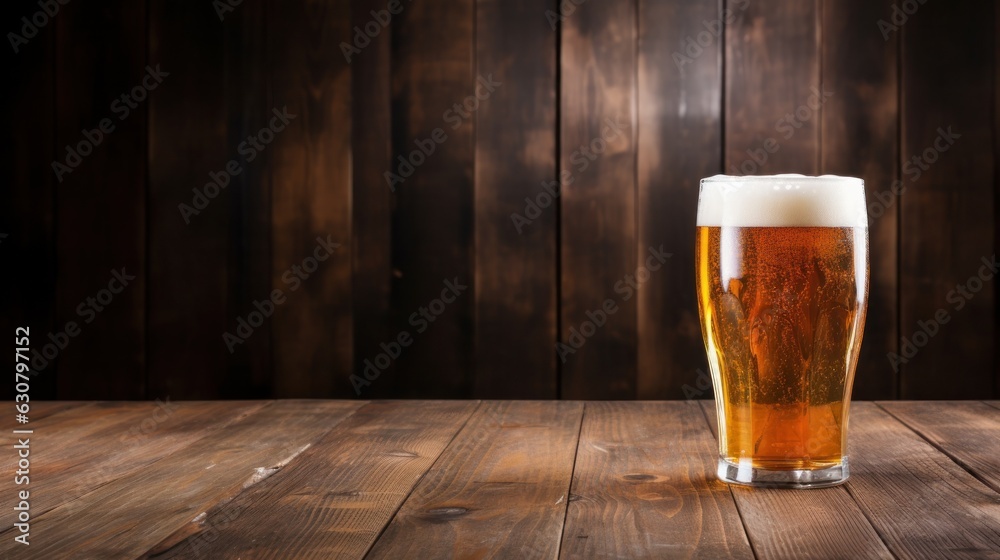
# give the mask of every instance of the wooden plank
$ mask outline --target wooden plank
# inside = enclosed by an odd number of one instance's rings
[[[476,407],[476,402],[444,401],[374,402],[362,408],[299,457],[295,464],[190,523],[148,553],[158,559],[199,557],[224,559],[231,558],[361,558],[369,548],[417,482],[465,423]]]
[[[57,277],[56,328],[75,322],[79,332],[59,355],[58,393],[60,398],[136,399],[145,396],[146,186],[146,125],[148,101],[141,84],[148,71],[146,52],[146,3],[115,0],[97,5],[84,2],[65,4],[53,22],[56,33],[56,99],[55,136],[56,156],[61,164],[78,164],[71,172],[61,173],[55,210]],[[162,87],[172,78],[160,75],[146,82]],[[69,150],[90,153],[77,159],[68,155]],[[125,286],[115,275],[132,276]],[[178,70],[163,65],[161,71],[170,74]],[[121,291],[112,295],[111,288]]]
[[[557,9],[555,0],[519,0],[515,1],[481,0],[476,7],[476,47],[477,75],[492,76],[503,83],[503,91],[479,109],[476,119],[475,214],[475,393],[497,398],[555,398],[558,394],[558,374],[554,349],[557,335],[556,292],[556,238],[559,200],[544,189],[546,183],[558,193],[556,161],[556,59],[557,35],[540,12]],[[537,214],[527,209],[526,199],[544,204]]]
[[[557,401],[541,402],[484,402],[433,467],[421,480],[366,558],[469,558],[480,557],[553,558],[558,554],[584,405],[578,402]]]
[[[700,178],[716,174],[722,166],[722,129],[721,112],[723,24],[736,7],[723,14],[718,2],[643,0],[639,2],[638,93],[638,259],[644,264],[650,247],[663,247],[674,256],[638,294],[638,397],[645,399],[685,398],[683,385],[695,385],[698,370],[708,371],[697,308],[694,278],[690,263],[694,263],[695,227]],[[697,45],[696,58],[685,53],[686,38],[705,37],[706,46]]]
[[[229,271],[228,279],[229,307],[226,318],[232,321],[256,311],[254,304],[272,292],[271,207],[271,185],[270,150],[264,150],[242,166],[242,172],[233,178],[229,190],[230,210]],[[245,0],[233,9],[222,13],[225,42],[224,62],[227,92],[226,103],[228,119],[226,147],[235,151],[249,136],[259,134],[264,118],[274,106],[268,96],[267,0]],[[274,395],[274,386],[271,344],[271,321],[266,321],[255,329],[252,343],[239,345],[228,360],[229,369],[223,396],[227,398],[267,398]]]
[[[739,506],[743,521],[757,555],[762,558],[814,559],[843,558],[876,558],[893,559],[892,555],[845,488],[831,488],[806,491],[789,491],[774,489],[755,489],[735,487],[731,490]]]
[[[162,398],[167,395],[175,399],[220,397],[231,385],[225,381],[228,351],[221,334],[234,328],[227,316],[228,238],[231,176],[245,164],[234,147],[226,144],[225,75],[222,71],[224,39],[217,14],[200,4],[180,5],[169,0],[154,0],[149,3],[150,60],[168,69],[178,69],[165,83],[150,94],[148,102],[148,156],[149,180],[147,217],[149,277],[147,281],[148,395]],[[227,170],[229,160],[237,162]]]
[[[351,211],[350,200],[351,178],[351,75],[339,44],[351,38],[349,3],[296,2],[289,4],[273,4],[268,16],[269,27],[272,99],[276,109],[295,115],[268,148],[273,168],[273,287],[282,290],[286,300],[274,312],[272,334],[276,396],[324,397],[354,395],[348,379],[352,361],[351,276]],[[273,118],[270,112],[259,116],[261,125]],[[339,244],[330,256],[323,244]],[[316,253],[329,257],[317,263]]]
[[[883,402],[877,404],[912,429],[989,487],[1000,493],[1000,459],[995,450],[996,444],[1000,439],[1000,411],[981,402],[967,401],[940,402],[936,401],[908,402]]]
[[[352,187],[351,198],[353,215],[364,218],[352,220],[353,234],[353,281],[352,290],[354,349],[353,374],[365,380],[366,359],[373,359],[382,351],[379,345],[394,340],[399,330],[392,331],[390,303],[393,273],[392,256],[392,195],[386,184],[383,173],[392,167],[392,134],[391,31],[384,30],[375,36],[361,52],[351,54],[352,90],[352,118],[354,123],[364,123],[352,127]],[[385,10],[388,4],[382,0],[351,0],[352,26],[362,29],[372,21],[371,11]],[[379,375],[392,379],[394,369],[391,364]],[[390,19],[390,25],[399,25],[398,20]]]
[[[395,201],[392,223],[392,257],[394,280],[392,288],[393,334],[406,329],[414,340],[397,359],[392,377],[383,375],[372,387],[373,394],[404,396],[467,397],[471,393],[473,302],[472,286],[474,127],[472,107],[491,102],[478,100],[474,94],[486,95],[487,89],[476,82],[474,63],[474,0],[460,0],[446,3],[404,3],[404,9],[392,23],[393,159],[390,171],[404,176],[410,168],[401,164],[399,157],[417,163],[403,183],[393,181]],[[437,304],[431,314],[430,303],[442,296],[446,280],[467,287],[458,294],[448,294],[453,303]],[[503,95],[502,85],[493,87],[490,97]],[[419,317],[421,307],[434,321]],[[437,129],[437,138],[448,137],[443,143],[433,140]],[[421,156],[434,144],[433,154]]]
[[[777,0],[766,2],[735,0],[726,6],[735,12],[735,21],[726,27],[725,157],[724,172],[736,175],[758,175],[780,173],[816,174],[819,167],[820,141],[819,137],[820,119],[817,115],[822,106],[820,50],[819,0]]]
[[[8,537],[0,544],[0,554],[7,555],[16,551],[26,558],[48,558],[72,555],[91,558],[106,557],[137,557],[212,507],[229,500],[280,469],[364,403],[317,401],[279,401],[143,469],[134,472],[31,520],[32,534],[38,535],[28,550]]]
[[[980,281],[980,270],[992,275],[981,259],[991,263],[994,255],[994,157],[988,147],[996,142],[989,117],[994,107],[993,86],[995,71],[993,6],[967,0],[923,5],[904,25],[902,53],[903,94],[901,166],[908,186],[901,201],[900,312],[901,357],[901,399],[963,399],[990,396],[995,388],[993,354],[982,349],[994,347],[994,280]],[[945,313],[948,323],[934,327],[938,313]],[[962,372],[961,383],[941,373]],[[930,235],[928,224],[940,224]],[[958,290],[959,285],[973,298],[969,299]],[[955,92],[961,92],[960,102],[956,102]]]
[[[17,422],[14,414],[10,414],[0,417],[0,431],[10,431],[14,429],[33,429],[34,423],[44,418],[50,417],[72,409],[87,406],[92,403],[81,401],[29,401],[29,410],[27,414],[29,421],[27,427]],[[13,403],[10,408],[13,410]]]
[[[847,487],[896,558],[985,558],[1000,555],[1000,496],[873,403],[854,403],[849,437],[852,475]]]
[[[194,442],[259,409],[265,403],[176,403],[160,401],[156,403],[99,403],[77,408],[32,424],[35,434],[14,437],[30,437],[31,465],[30,471],[31,515],[35,517],[90,492],[99,487],[150,465],[181,450]],[[0,479],[0,491],[14,497],[20,488],[14,484],[14,477]],[[12,473],[17,470],[17,456],[11,454],[0,461],[0,465]],[[1,514],[2,527],[11,527],[16,519],[12,510]]]
[[[572,175],[572,182],[563,188],[561,200],[561,251],[560,336],[561,386],[561,397],[577,399],[627,399],[636,397],[637,323],[635,289],[627,283],[629,277],[636,284],[636,230],[635,211],[636,185],[635,101],[636,91],[636,3],[624,0],[582,3],[562,21],[561,50],[560,162]]]
[[[798,559],[803,558],[894,558],[845,487],[841,486],[831,488],[802,491],[731,486],[731,490],[757,557]],[[714,435],[718,433],[714,401],[700,401]]]
[[[28,327],[33,350],[41,354],[45,344],[49,344],[48,334],[57,330],[54,326],[55,286],[54,176],[50,165],[54,157],[54,61],[55,33],[51,21],[31,38],[23,36],[25,25],[21,17],[30,17],[39,10],[37,2],[19,0],[6,2],[0,8],[5,30],[18,36],[16,49],[9,43],[3,56],[10,86],[0,90],[0,105],[5,123],[0,161],[0,183],[5,186],[0,194],[0,253],[9,272],[0,278],[0,303],[5,311],[0,316],[0,328],[7,348],[13,348],[16,327]],[[32,367],[45,373],[32,376],[30,396],[37,399],[56,398],[56,367],[41,356]],[[14,398],[14,383],[0,384],[0,398],[8,402]]]
[[[865,339],[861,349],[853,393],[855,399],[895,398],[898,386],[898,376],[886,360],[886,354],[898,351],[898,240],[897,236],[899,197],[890,189],[899,177],[898,166],[898,78],[898,34],[887,39],[872,25],[859,25],[858,22],[890,21],[892,0],[851,0],[822,3],[822,66],[823,88],[837,93],[828,99],[821,112],[821,173],[857,176],[864,179],[868,198],[870,262],[869,297]]]
[[[713,480],[718,449],[696,402],[596,402],[587,404],[574,471],[571,497],[560,552],[560,558],[634,558],[645,557],[754,558],[731,495],[725,485]]]

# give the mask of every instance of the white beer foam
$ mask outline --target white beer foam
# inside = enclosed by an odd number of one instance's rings
[[[702,179],[701,183],[697,219],[697,226],[734,227],[868,227],[863,179],[831,175],[811,176],[796,174],[783,174],[767,176],[738,176],[718,175]]]

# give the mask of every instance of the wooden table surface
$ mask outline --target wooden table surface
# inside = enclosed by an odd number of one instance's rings
[[[711,558],[1000,558],[1000,402],[855,402],[850,425],[851,480],[845,485],[821,490],[765,490],[730,487],[715,480],[714,409],[711,402],[440,401],[244,401],[165,403],[33,403],[28,425],[5,424],[8,429],[30,428],[30,485],[14,485],[17,458],[11,443],[2,454],[0,548],[3,558],[279,558]],[[17,543],[13,505],[18,490],[30,489],[30,546]]]

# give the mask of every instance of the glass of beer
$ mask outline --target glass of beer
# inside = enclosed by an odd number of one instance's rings
[[[772,176],[714,176],[701,181],[697,221],[696,276],[701,324],[712,376],[718,417],[719,479],[734,484],[801,488],[831,486],[844,482],[849,477],[846,437],[850,396],[865,322],[868,287],[868,229],[863,180],[855,178],[831,176],[776,175]]]

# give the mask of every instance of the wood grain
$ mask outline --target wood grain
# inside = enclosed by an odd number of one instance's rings
[[[149,396],[178,399],[224,394],[228,351],[221,334],[230,329],[227,304],[229,205],[233,190],[226,165],[231,158],[242,164],[234,146],[227,146],[225,104],[225,74],[218,72],[224,61],[224,37],[216,11],[165,0],[154,0],[149,3],[149,59],[174,72],[148,98],[148,187],[147,306]],[[195,200],[194,188],[203,195],[204,206]],[[198,213],[182,215],[181,203]]]
[[[560,554],[560,558],[644,558],[649,557],[754,558],[731,495],[726,486],[714,479],[717,448],[697,402],[597,402],[587,404],[573,478],[573,485]]]
[[[271,151],[258,152],[253,162],[244,162],[241,173],[233,178],[229,190],[229,217],[228,322],[257,310],[253,303],[272,292],[271,200]],[[268,38],[267,0],[243,0],[234,11],[224,13],[222,26],[225,43],[227,133],[226,144],[232,154],[250,136],[258,133],[262,125],[262,120],[274,106],[269,95]],[[256,329],[252,343],[240,345],[229,358],[226,382],[220,396],[227,398],[258,398],[274,396],[274,388],[271,331],[274,322],[266,321]]]
[[[994,23],[991,8],[968,0],[924,5],[907,22],[902,37],[903,94],[901,164],[907,188],[901,201],[900,315],[901,387],[901,399],[946,399],[990,396],[994,390],[993,355],[983,349],[993,348],[995,339],[994,279],[980,281],[980,270],[994,276],[981,260],[991,263],[994,255],[994,155],[982,148],[996,142],[989,117],[994,107]],[[938,313],[945,313],[948,322],[935,331],[934,326],[921,327],[936,320]],[[970,299],[957,290],[971,281],[973,285],[967,288]],[[943,372],[961,372],[961,381]],[[945,139],[949,129],[961,138]]]
[[[770,558],[889,558],[893,557],[861,510],[844,487],[798,491],[762,488],[751,489],[732,485],[730,489],[739,509],[743,524],[757,557]],[[713,435],[718,438],[718,420],[714,401],[700,401]],[[822,515],[809,515],[804,512],[822,512]]]
[[[556,126],[557,33],[541,14],[556,9],[556,0],[481,0],[476,7],[476,50],[477,74],[503,82],[502,90],[479,109],[476,119],[475,194],[475,393],[497,398],[555,398],[558,394],[558,373],[554,348],[557,335],[557,289],[556,242],[559,205],[556,160]],[[550,194],[542,184],[549,185],[557,196]],[[529,210],[527,199],[537,206]]]
[[[351,72],[338,44],[351,38],[349,3],[305,2],[273,3],[269,12],[271,91],[273,106],[279,112],[286,108],[293,117],[268,148],[273,173],[272,222],[272,286],[283,291],[287,301],[275,308],[272,329],[275,396],[322,397],[354,395],[348,379],[352,361],[351,276]],[[330,254],[319,242],[339,244],[327,259],[317,263],[314,254]],[[274,118],[271,111],[257,116],[259,126],[266,126]]]
[[[740,510],[745,527],[758,557],[767,558],[808,559],[849,558],[874,558],[893,559],[893,556],[846,489],[841,487],[803,491],[790,491],[774,489],[753,489],[734,487],[732,491]]]
[[[474,0],[458,0],[447,3],[407,3],[391,25],[393,114],[392,167],[381,172],[406,173],[399,158],[423,163],[412,166],[412,174],[402,183],[394,183],[394,205],[392,221],[392,336],[406,330],[414,339],[396,361],[392,375],[382,374],[370,389],[373,395],[450,398],[468,397],[471,392],[474,293],[472,252],[473,224],[474,108],[504,94],[502,85],[494,87],[489,100],[481,101],[472,96],[486,93],[474,77]],[[454,302],[435,305],[434,314],[430,313],[431,302],[442,297],[446,280],[467,287],[459,295],[449,294]],[[420,150],[417,142],[436,145],[432,154],[420,158],[430,149]],[[442,143],[433,140],[436,129],[447,138]],[[417,315],[423,307],[434,322]],[[376,359],[375,350],[364,358]],[[383,176],[384,189],[390,187]]]
[[[696,290],[693,271],[699,179],[718,173],[722,165],[722,37],[720,32],[725,21],[719,3],[693,1],[645,0],[639,1],[638,74],[638,260],[644,264],[649,255],[647,247],[662,247],[673,256],[638,293],[638,397],[645,399],[682,398],[691,396],[683,386],[697,387],[698,370],[708,371],[696,301]],[[696,42],[699,35],[710,37],[707,46],[692,50],[693,58],[686,51],[687,37]]]
[[[995,449],[1000,437],[1000,411],[984,403],[963,401],[941,402],[883,402],[877,404],[912,429],[992,489],[1000,494],[1000,460]]]
[[[39,516],[117,479],[145,468],[260,408],[264,403],[223,403],[217,402],[183,403],[161,402],[154,403],[99,403],[75,408],[30,424],[36,434],[21,436],[30,438],[31,450],[30,489],[34,498],[31,502],[31,516]],[[14,483],[14,477],[0,479],[0,491],[14,497],[19,489]],[[0,466],[13,473],[17,468],[15,454],[0,459]],[[11,527],[14,521],[14,511],[4,511],[0,517],[4,527]]]
[[[171,538],[149,552],[165,551],[156,559],[200,557],[215,558],[361,558],[367,551],[417,482],[461,428],[476,407],[476,402],[443,401],[374,402],[362,408],[299,457],[294,464],[179,531],[183,539]]]
[[[636,3],[625,0],[611,0],[578,5],[562,22],[561,49],[560,162],[572,175],[572,182],[564,188],[561,200],[560,268],[561,274],[560,319],[561,365],[561,397],[575,399],[623,399],[636,397],[637,325],[635,288],[627,284],[626,274],[636,286],[636,198],[635,98],[636,94]]]
[[[147,99],[130,108],[120,99],[142,83],[148,61],[146,55],[145,3],[115,0],[98,5],[74,2],[63,6],[51,23],[56,34],[55,156],[65,164],[68,147],[91,144],[81,131],[87,130],[92,138],[105,118],[115,128],[57,184],[56,211],[56,329],[64,329],[71,320],[80,329],[58,356],[58,396],[65,398],[137,399],[146,396],[145,300],[146,282],[146,179]],[[109,282],[124,269],[125,274],[136,277],[107,304],[88,305],[80,312],[88,297],[107,301]],[[169,86],[170,77],[163,77],[159,87]],[[160,70],[169,73],[181,70],[163,66]]]
[[[358,408],[363,403],[307,401],[284,401],[274,403],[218,432],[156,462],[33,519],[31,532],[45,537],[33,540],[29,550],[7,537],[0,544],[0,555],[10,555],[16,549],[20,558],[48,558],[75,555],[88,558],[110,558],[137,557],[212,507],[229,500],[282,467],[319,439],[341,420]],[[91,515],[100,510],[101,516]]]
[[[735,21],[726,27],[725,156],[724,172],[736,175],[761,175],[779,173],[815,174],[819,166],[820,142],[820,117],[814,107],[822,107],[819,16],[819,0],[776,0],[768,2],[734,0],[726,5],[735,12]],[[833,90],[833,96],[842,94]]]
[[[578,402],[484,402],[416,487],[366,558],[554,558],[558,552],[584,406]]]
[[[855,403],[852,409],[849,439],[852,475],[846,486],[896,558],[986,558],[1000,555],[1000,496],[888,414],[872,403]]]
[[[28,429],[31,428],[30,424],[36,421],[76,408],[89,405],[89,403],[82,401],[29,401],[29,424]],[[0,418],[0,431],[9,431],[15,429],[19,429],[25,427],[16,422],[15,415],[7,415]]]
[[[858,24],[864,22],[891,21],[892,1],[847,0],[822,3],[822,71],[823,87],[837,93],[828,99],[821,112],[821,173],[861,177],[865,181],[868,203],[870,270],[868,311],[864,338],[854,383],[853,398],[858,399],[896,398],[899,377],[886,359],[887,353],[898,351],[898,214],[900,198],[891,189],[899,178],[898,161],[899,106],[898,35],[891,35],[887,41],[876,25]]]
[[[382,173],[391,167],[392,151],[392,100],[391,77],[392,32],[383,29],[362,51],[351,56],[352,87],[352,186],[353,269],[352,302],[354,347],[353,374],[365,380],[366,359],[371,359],[381,351],[379,345],[393,340],[398,331],[391,331],[390,312],[393,273],[392,262],[392,196]],[[386,2],[382,0],[351,0],[352,27],[362,28],[372,20],[371,12],[386,9]],[[380,375],[390,378],[394,376],[392,365]],[[398,20],[389,25],[399,25]]]
[[[0,332],[12,349],[16,328],[29,327],[32,348],[40,354],[45,344],[49,344],[48,334],[55,331],[54,323],[56,279],[54,206],[55,178],[50,165],[56,154],[54,147],[55,30],[50,25],[22,44],[19,39],[16,51],[10,44],[2,56],[9,83],[16,86],[0,90],[0,108],[5,124],[0,155],[0,214],[0,254],[10,273],[0,276],[0,303],[5,311],[0,316]],[[37,3],[29,0],[5,1],[0,9],[0,18],[8,32],[21,35],[24,24],[19,19],[38,10]],[[50,364],[31,378],[31,397],[37,399],[56,398],[56,365]],[[14,398],[14,383],[0,384],[0,398],[8,402]]]

